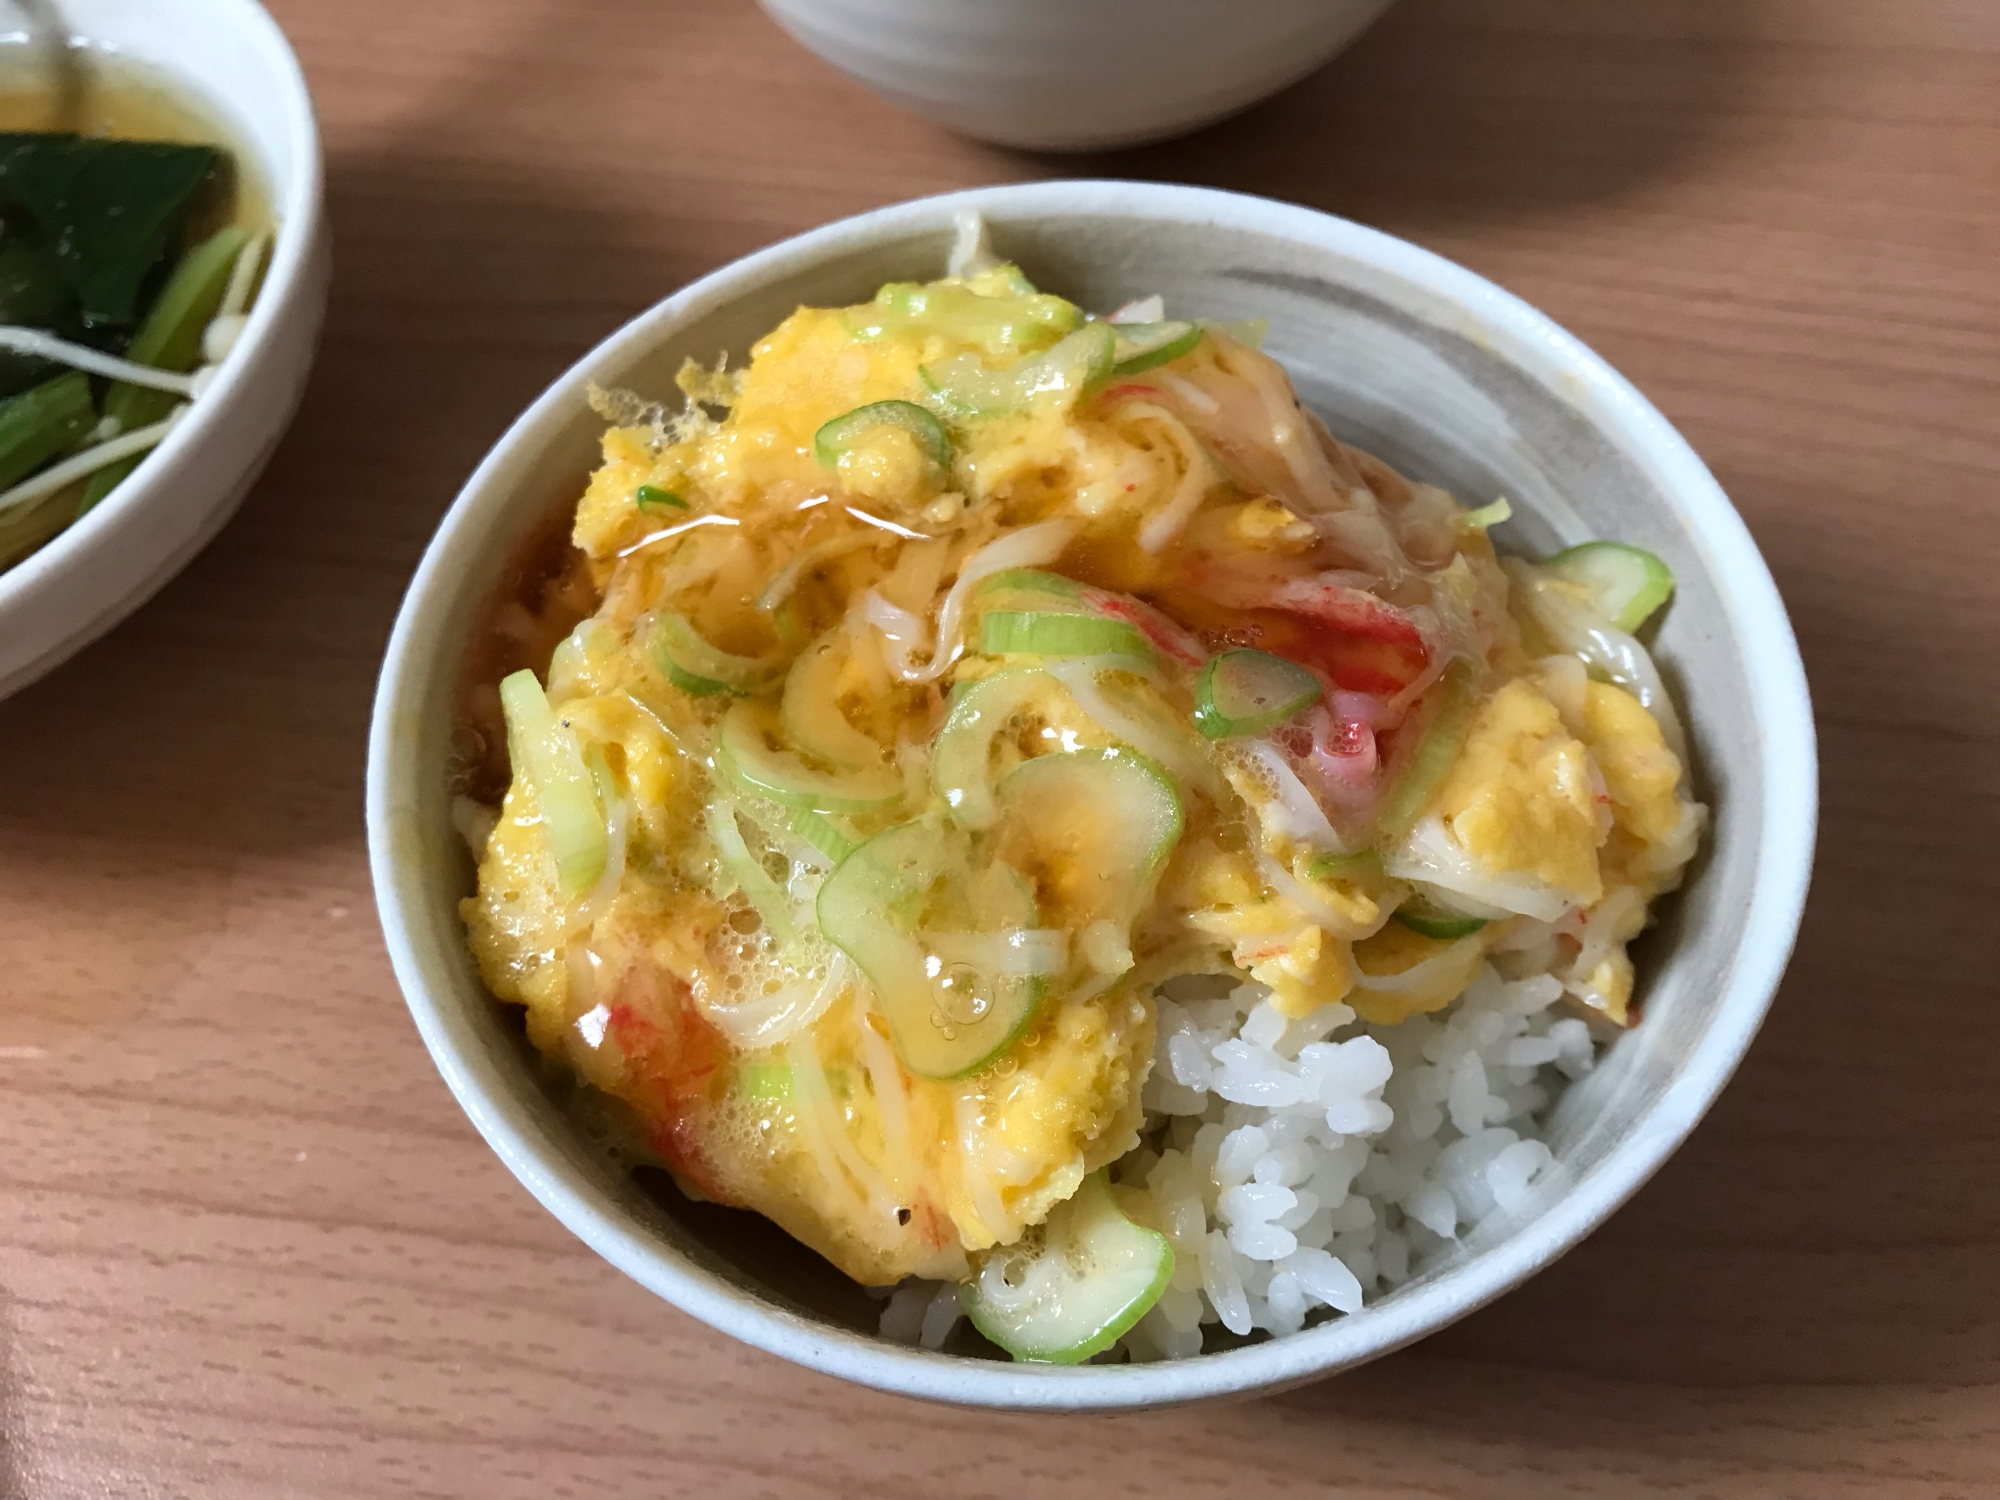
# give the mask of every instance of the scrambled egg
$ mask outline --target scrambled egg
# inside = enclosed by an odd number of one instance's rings
[[[1438,797],[1436,809],[1450,833],[1477,863],[1498,874],[1524,877],[1580,905],[1589,906],[1603,894],[1596,856],[1599,834],[1587,750],[1564,727],[1555,706],[1525,679],[1506,682],[1481,708],[1465,744]]]
[[[1142,625],[1169,654],[1251,644],[1306,660],[1335,685],[1351,672],[1385,703],[1422,645],[1369,636],[1373,597],[1243,608],[1211,580],[1217,556],[1270,587],[1320,568],[1321,531],[1241,459],[1230,470],[1183,432],[1165,386],[1123,403],[1038,402],[955,428],[948,466],[907,425],[879,424],[826,460],[815,440],[831,420],[878,402],[911,402],[941,361],[975,359],[999,369],[1051,346],[1082,314],[1009,282],[1004,272],[926,289],[928,321],[880,299],[859,309],[800,309],[757,345],[743,372],[685,372],[686,414],[638,416],[612,428],[576,513],[574,537],[604,601],[550,662],[547,698],[613,820],[606,870],[590,891],[563,890],[549,820],[517,766],[463,909],[471,948],[493,993],[525,1008],[530,1040],[630,1107],[637,1130],[691,1192],[761,1211],[864,1283],[968,1275],[968,1256],[1018,1240],[1088,1175],[1139,1144],[1140,1094],[1154,1050],[1149,984],[1223,954],[1294,1018],[1340,1002],[1382,1026],[1449,1006],[1520,917],[1439,939],[1390,920],[1414,888],[1373,856],[1327,861],[1280,786],[1229,757],[1183,777],[1187,825],[1130,931],[1068,934],[1066,993],[1044,1006],[1002,1056],[963,1078],[918,1077],[904,1063],[870,987],[819,938],[787,945],[713,839],[717,725],[731,698],[666,674],[647,632],[664,611],[687,612],[723,663],[761,663],[844,629],[927,630],[963,556],[1007,531],[1060,515],[1080,524],[1061,564],[1070,577],[1150,601]],[[1567,976],[1583,1003],[1622,1024],[1632,992],[1624,946],[1686,859],[1693,822],[1680,768],[1651,715],[1620,688],[1533,665],[1484,598],[1503,586],[1483,535],[1461,536],[1448,582],[1486,633],[1465,741],[1412,817],[1443,840],[1476,917],[1482,881],[1550,903],[1549,940],[1590,969]],[[951,700],[998,665],[972,652],[932,681],[870,649],[829,669],[835,737],[928,796],[923,755]],[[1024,710],[996,748],[1003,768],[1026,756],[1120,744],[1092,714],[1057,694]],[[1151,753],[1211,757],[1187,735],[1188,687],[1177,678],[1130,685]],[[730,1039],[743,1017],[825,986],[812,1019],[773,1045]],[[759,859],[780,899],[808,902],[818,866],[785,859],[787,833]],[[1178,367],[1206,379],[1254,357],[1215,333]],[[1146,518],[1193,500],[1173,547],[1141,545]],[[1043,913],[1063,901],[1058,869],[1041,873]],[[1295,744],[1299,763],[1353,750]],[[1402,765],[1392,727],[1371,752]],[[1356,480],[1402,485],[1370,459]],[[1442,865],[1426,890],[1454,890]]]

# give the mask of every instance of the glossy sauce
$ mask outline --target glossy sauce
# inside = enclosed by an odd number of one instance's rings
[[[480,802],[497,805],[505,794],[512,775],[497,684],[508,675],[525,667],[545,676],[556,645],[597,608],[600,601],[585,558],[570,540],[573,497],[556,502],[516,545],[474,629],[456,699],[454,719],[452,790]]]

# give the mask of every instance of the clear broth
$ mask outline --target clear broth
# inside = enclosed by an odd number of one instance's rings
[[[85,45],[46,46],[19,40],[0,44],[0,131],[72,132],[93,137],[214,145],[223,151],[222,161],[191,200],[177,253],[232,223],[255,235],[275,228],[269,193],[255,160],[192,91],[148,68]],[[77,487],[0,514],[0,573],[24,559],[67,527],[75,515]]]
[[[274,228],[269,193],[253,157],[197,96],[180,84],[127,59],[76,44],[53,50],[26,42],[0,43],[0,131],[72,131],[86,136],[215,145],[225,152],[225,163],[197,195],[187,221],[185,240],[189,244],[232,222],[255,234]]]

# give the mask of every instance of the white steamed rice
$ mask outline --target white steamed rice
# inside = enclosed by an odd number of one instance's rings
[[[1172,1282],[1157,1304],[1103,1360],[1178,1358],[1201,1353],[1207,1332],[1290,1334],[1332,1312],[1347,1314],[1401,1284],[1489,1214],[1521,1203],[1553,1162],[1540,1130],[1561,1087],[1592,1068],[1596,1048],[1585,1020],[1556,1008],[1564,984],[1548,974],[1508,982],[1489,964],[1463,996],[1445,1011],[1389,1026],[1364,1025],[1345,1004],[1324,1005],[1305,1020],[1289,1020],[1269,1004],[1262,984],[1191,975],[1160,987],[1155,1063],[1145,1088],[1146,1143],[1114,1166],[1114,1181],[1147,1191],[1176,1255]],[[897,1288],[884,1307],[880,1332],[895,1341],[940,1348],[962,1315],[955,1286],[914,1281]]]

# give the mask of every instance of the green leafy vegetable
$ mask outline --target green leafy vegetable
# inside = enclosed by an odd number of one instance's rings
[[[94,424],[96,417],[89,395],[87,375],[73,370],[0,403],[0,488],[10,487],[77,442]]]
[[[237,259],[249,239],[244,230],[232,226],[220,229],[182,257],[125,353],[135,363],[183,373],[193,368],[199,359],[203,332],[221,304]],[[105,414],[118,419],[120,432],[134,431],[163,419],[179,399],[174,394],[118,381],[106,392]],[[107,465],[90,479],[77,514],[90,510],[138,465],[139,457]]]
[[[146,280],[175,240],[192,196],[221,160],[221,152],[211,146],[90,138],[66,132],[0,132],[0,206],[21,209],[34,219],[77,299],[86,323],[125,326],[137,321]]]
[[[18,211],[0,215],[0,324],[76,333],[75,299],[55,259],[27,215]],[[61,367],[40,357],[9,350],[0,351],[0,396],[10,396],[61,373]]]
[[[97,417],[89,395],[88,376],[73,370],[0,402],[0,489],[10,488],[77,443],[95,423]]]

